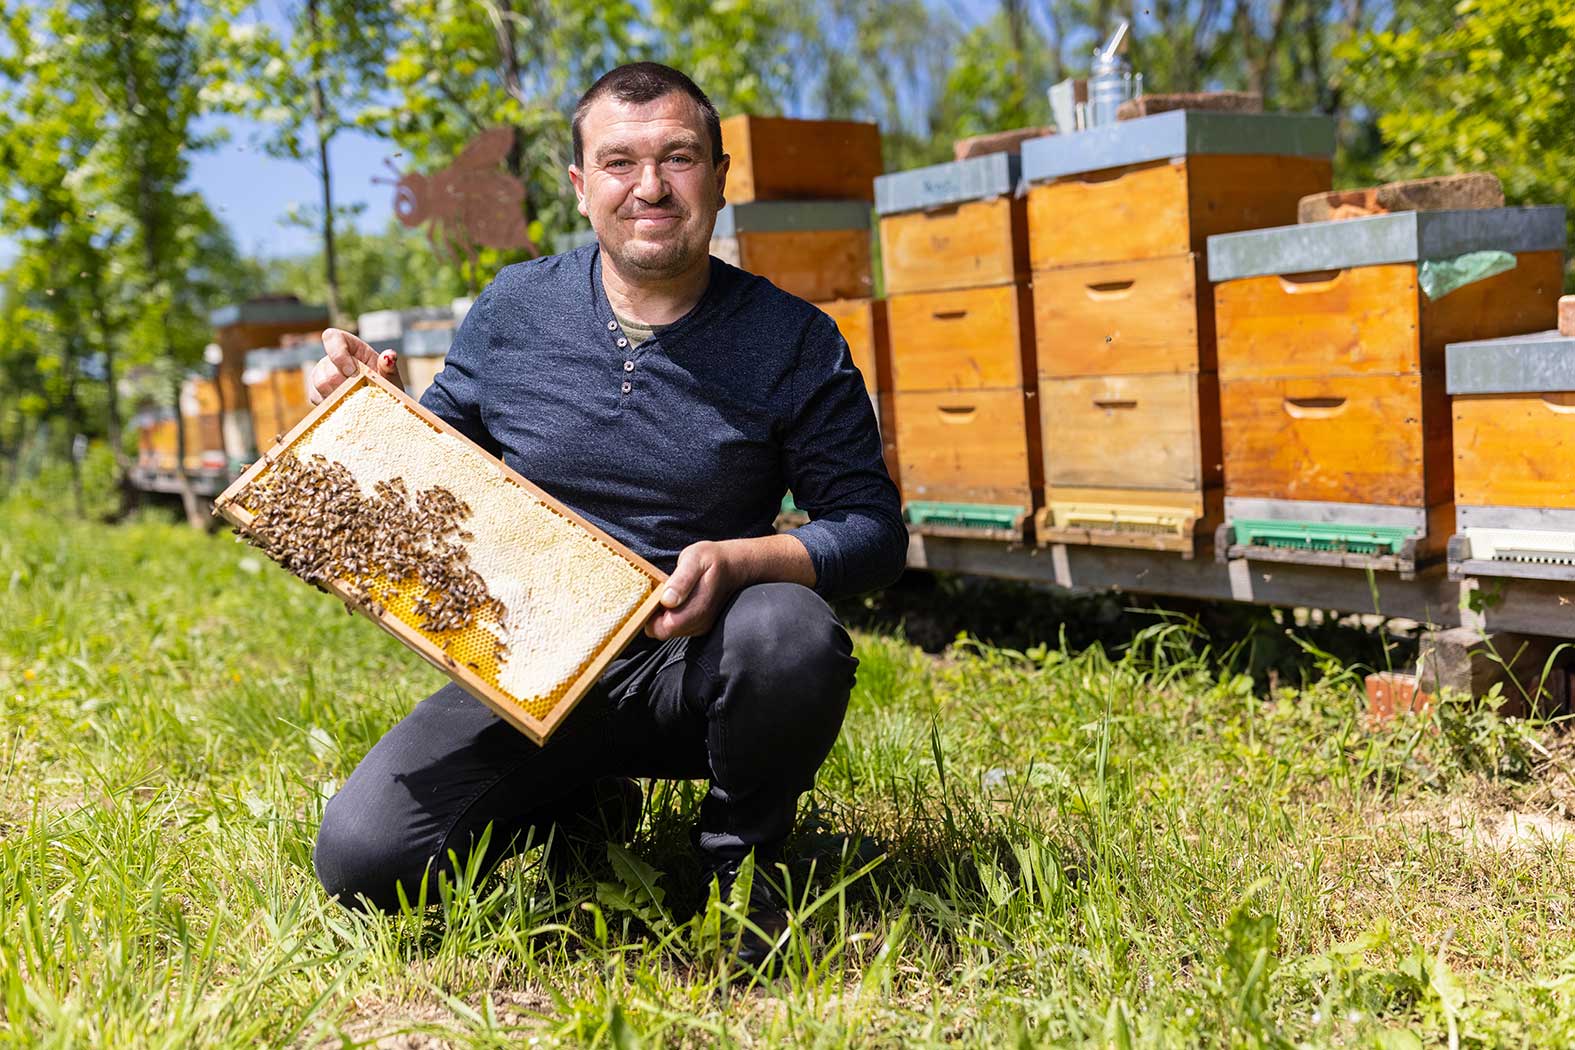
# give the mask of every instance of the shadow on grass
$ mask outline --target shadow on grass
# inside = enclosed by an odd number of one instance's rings
[[[1280,684],[1294,685],[1319,680],[1330,661],[1376,668],[1403,668],[1415,663],[1419,644],[1414,632],[1365,627],[1353,618],[1315,611],[1298,626],[1294,611],[1230,602],[1215,602],[1114,593],[1080,594],[990,578],[908,571],[892,587],[872,595],[835,603],[836,612],[849,627],[875,633],[899,635],[930,653],[939,653],[964,634],[990,645],[1021,651],[1042,644],[1077,652],[1096,644],[1113,654],[1122,653],[1142,630],[1166,619],[1186,618],[1200,627],[1199,645],[1207,644],[1216,670],[1223,670],[1222,657],[1231,653],[1232,670],[1250,674],[1260,694]]]

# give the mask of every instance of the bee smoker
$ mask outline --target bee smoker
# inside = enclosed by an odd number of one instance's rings
[[[1127,45],[1130,23],[1123,20],[1104,45],[1095,51],[1088,86],[1085,126],[1092,127],[1117,123],[1117,111],[1121,103],[1142,94],[1142,75],[1132,73],[1123,53]]]

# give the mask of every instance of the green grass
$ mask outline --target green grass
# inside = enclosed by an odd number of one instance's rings
[[[860,678],[844,733],[803,810],[807,824],[876,835],[890,849],[872,871],[819,871],[800,885],[787,976],[763,989],[724,971],[738,909],[704,897],[684,836],[701,795],[693,784],[656,787],[637,841],[614,858],[612,882],[551,889],[528,854],[480,886],[461,879],[430,910],[389,917],[355,915],[325,901],[310,871],[310,848],[323,803],[380,733],[441,679],[392,640],[235,542],[147,520],[116,527],[74,524],[13,503],[0,516],[0,1042],[32,1047],[385,1046],[1022,1045],[1095,1046],[1551,1046],[1575,1043],[1575,918],[1563,813],[1572,793],[1563,743],[1555,729],[1501,720],[1463,699],[1376,732],[1363,725],[1359,673],[1326,659],[1305,686],[1266,691],[1184,620],[1157,618],[1121,647],[1003,649],[965,642],[934,658],[892,634],[859,633]]]

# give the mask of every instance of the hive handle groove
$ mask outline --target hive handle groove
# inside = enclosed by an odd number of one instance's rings
[[[1342,281],[1346,271],[1342,269],[1309,271],[1299,273],[1279,275],[1278,279],[1283,291],[1289,295],[1306,294],[1319,294],[1329,291]]]
[[[1284,410],[1293,417],[1313,419],[1333,417],[1341,413],[1346,406],[1347,399],[1342,397],[1317,397],[1291,398],[1284,398]]]
[[[1135,284],[1135,279],[1128,279],[1123,281],[1114,281],[1091,283],[1085,286],[1085,293],[1089,299],[1097,301],[1107,301],[1128,298]]]

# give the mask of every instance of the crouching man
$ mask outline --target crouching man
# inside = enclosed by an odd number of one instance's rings
[[[471,308],[423,404],[518,472],[670,574],[659,613],[544,746],[537,747],[453,684],[423,701],[376,744],[327,806],[314,857],[323,886],[346,903],[388,908],[445,869],[451,851],[463,861],[490,824],[492,862],[525,844],[593,826],[626,838],[641,809],[637,778],[706,779],[710,785],[693,838],[705,869],[720,880],[724,899],[751,850],[763,876],[780,857],[798,804],[836,740],[856,673],[851,642],[824,599],[884,587],[904,565],[907,537],[866,390],[834,323],[813,306],[708,254],[728,170],[716,109],[687,75],[643,62],[610,71],[585,93],[573,115],[574,163],[567,172],[599,243],[504,269]],[[333,329],[312,378],[315,400],[328,395],[363,362],[398,381],[394,357]],[[751,899],[751,918],[771,936],[786,926],[782,902],[757,877]],[[787,489],[813,520],[791,534],[775,534],[772,522]],[[746,963],[765,962],[771,944],[751,935],[740,952]]]

